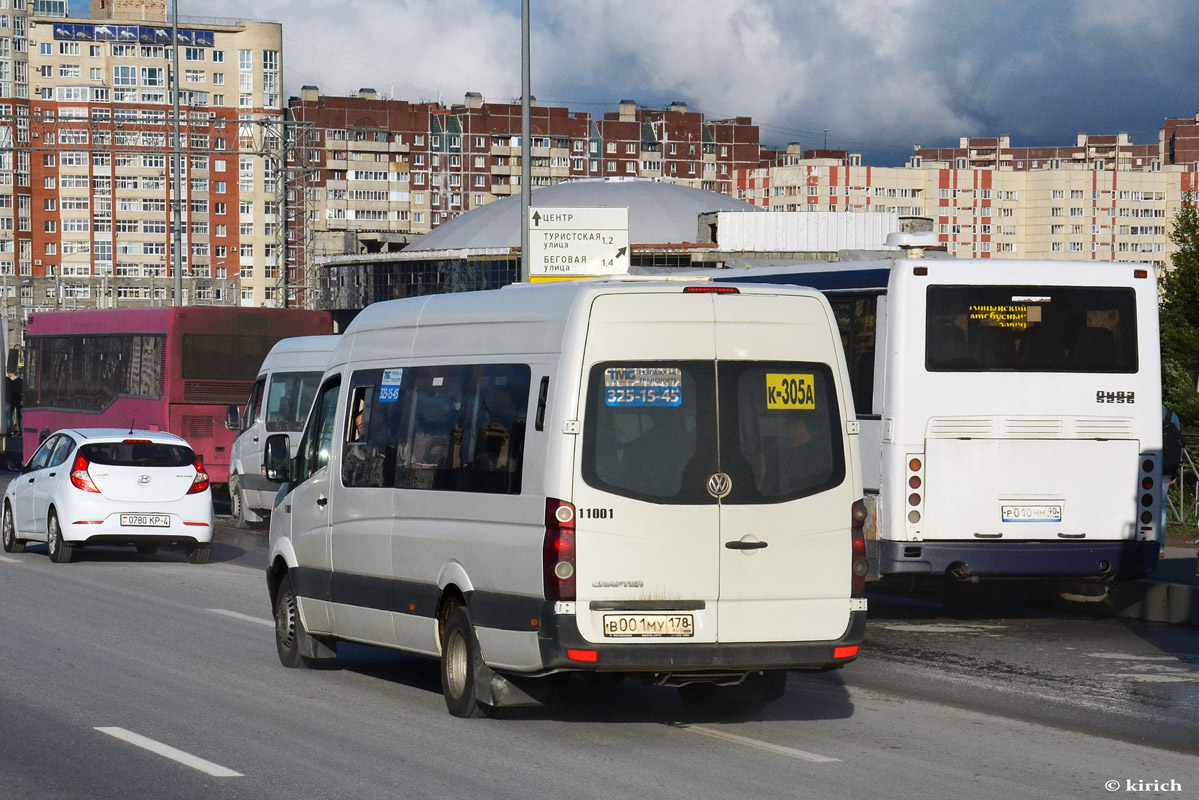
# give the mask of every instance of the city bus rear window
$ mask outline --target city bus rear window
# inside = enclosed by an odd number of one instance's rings
[[[925,367],[929,372],[998,372],[1135,373],[1138,369],[1135,299],[1134,289],[1117,287],[989,286],[929,286],[927,292]]]

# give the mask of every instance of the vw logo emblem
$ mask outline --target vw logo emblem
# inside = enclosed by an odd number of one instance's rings
[[[732,483],[730,478],[726,473],[719,472],[711,475],[707,482],[707,490],[709,494],[715,498],[720,499],[728,495],[732,487]]]
[[[143,475],[138,476],[137,481],[138,485],[148,485],[151,481],[151,476],[143,474]]]

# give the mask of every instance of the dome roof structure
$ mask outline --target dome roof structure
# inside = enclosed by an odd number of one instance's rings
[[[612,208],[627,207],[629,211],[629,241],[632,246],[676,246],[696,243],[698,239],[698,215],[718,211],[762,211],[751,204],[717,193],[649,179],[580,179],[537,189],[531,195],[532,207],[571,208]],[[480,207],[443,224],[413,241],[403,252],[437,250],[520,247],[521,230],[520,221],[521,204],[519,194]]]

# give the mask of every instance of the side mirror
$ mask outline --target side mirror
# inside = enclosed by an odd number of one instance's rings
[[[235,405],[229,405],[226,410],[225,427],[230,430],[237,431],[241,430],[240,408]]]
[[[266,479],[273,482],[283,483],[290,481],[291,463],[291,448],[288,434],[274,434],[266,438],[263,462],[263,474]]]

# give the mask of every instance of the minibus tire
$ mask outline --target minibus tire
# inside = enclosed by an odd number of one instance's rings
[[[2,535],[3,539],[3,551],[10,553],[21,553],[25,551],[26,541],[17,537],[11,505],[6,502],[4,506]]]
[[[308,635],[303,626],[289,575],[284,575],[276,592],[274,606],[275,636],[278,655],[282,665],[288,668],[312,668],[317,660],[305,654]]]
[[[250,524],[246,516],[246,500],[238,476],[235,474],[230,476],[228,487],[230,499],[230,511],[235,527],[240,528],[249,528]]]
[[[55,510],[51,508],[48,514],[47,527],[47,542],[48,554],[53,563],[68,563],[72,561],[74,554],[74,546],[66,543],[63,538],[59,521]]]
[[[454,605],[446,617],[442,644],[441,679],[443,694],[448,710],[452,716],[463,718],[479,718],[491,716],[494,710],[491,706],[479,702],[476,691],[476,674],[482,662],[469,613],[464,605]]]

